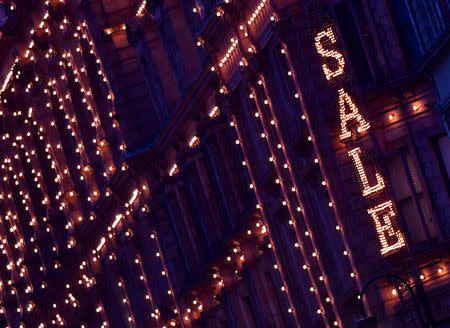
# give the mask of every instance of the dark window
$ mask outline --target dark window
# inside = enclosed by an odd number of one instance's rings
[[[375,79],[380,79],[382,75],[383,64],[381,59],[376,47],[376,43],[372,34],[371,29],[369,22],[368,16],[366,14],[369,9],[365,9],[363,5],[362,0],[357,0],[353,2],[356,13],[359,18],[360,25],[360,36],[366,48],[366,55],[370,54],[369,60],[372,67],[372,73]]]
[[[248,296],[246,296],[242,298],[243,308],[245,312],[244,314],[246,318],[246,327],[252,328],[256,328],[255,320],[255,316],[251,305],[250,300]]]
[[[221,307],[216,313],[215,311],[215,315],[206,320],[204,320],[204,327],[207,328],[211,327],[212,322],[217,324],[213,327],[220,328],[229,328],[230,326],[226,317],[227,316],[227,312],[225,308]]]
[[[148,93],[152,99],[153,104],[155,113],[158,120],[156,120],[159,126],[164,122],[165,122],[168,116],[168,105],[166,101],[165,94],[160,81],[158,74],[156,74],[157,70],[152,60],[147,60],[146,56],[140,56],[141,67],[144,74],[144,78],[149,92]],[[158,131],[158,127],[153,128]],[[150,56],[152,54],[147,54]],[[149,50],[148,48],[145,50]]]
[[[201,29],[205,23],[210,17],[215,6],[215,0],[184,0],[180,2],[184,10],[191,29],[192,34],[195,36]]]
[[[445,135],[436,138],[434,144],[435,151],[438,158],[440,168],[445,182],[447,186],[448,191],[450,191],[450,138]]]
[[[206,19],[212,14],[214,9],[216,5],[216,1],[214,0],[197,0],[199,4],[201,4],[203,7],[204,15],[204,19]]]
[[[180,93],[184,93],[188,86],[188,81],[181,53],[178,47],[177,42],[170,18],[167,13],[164,13],[161,21],[158,27],[160,35],[164,45],[166,52],[168,58],[175,76],[175,77]]]
[[[445,19],[440,0],[390,0],[389,2],[395,23],[405,54],[411,65],[416,65],[427,51],[432,48],[447,30],[448,23]]]
[[[389,3],[393,17],[394,23],[397,30],[398,36],[406,58],[410,66],[416,66],[420,60],[423,54],[421,48],[413,23],[412,19],[411,14],[407,0],[390,0]]]
[[[365,84],[369,83],[373,81],[373,76],[369,64],[358,30],[352,11],[347,3],[342,3],[335,6],[335,12],[341,35],[344,40],[346,51],[357,78],[360,83]]]
[[[189,24],[191,28],[191,32],[195,35],[201,28],[203,24],[205,17],[205,11],[201,0],[186,0],[181,2],[181,4],[184,8],[187,18]]]
[[[408,0],[411,12],[417,27],[417,31],[421,38],[422,45],[425,51],[431,48],[442,35],[445,31],[447,26],[442,13],[440,0]]]
[[[422,184],[420,180],[413,160],[408,150],[405,148],[386,159],[389,172],[392,191],[400,213],[406,225],[410,237],[413,242],[421,242],[428,238],[426,231],[427,228],[431,237],[435,237],[436,233],[431,218],[431,212],[426,201]],[[421,217],[422,215],[425,221],[426,227],[425,227]]]
[[[8,10],[5,6],[6,5],[0,4],[0,27],[3,27],[6,23],[8,19],[9,15]]]
[[[278,327],[285,327],[282,314],[278,300],[276,288],[271,275],[269,272],[264,272],[264,276],[268,284],[266,292],[269,299],[267,301],[269,304],[270,309],[272,318],[274,323]]]

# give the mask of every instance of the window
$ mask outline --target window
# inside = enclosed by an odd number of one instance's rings
[[[354,10],[359,18],[359,25],[360,23],[359,33],[364,46],[366,50],[366,54],[368,57],[371,70],[374,80],[378,80],[383,79],[384,60],[382,52],[378,50],[375,39],[376,35],[375,36],[376,30],[374,31],[369,22],[370,20],[368,12],[372,11],[369,6],[368,9],[365,4],[362,3],[363,0],[357,0],[353,2],[354,6]]]
[[[159,126],[167,120],[168,112],[168,105],[166,101],[165,94],[159,78],[158,74],[154,74],[158,71],[157,70],[154,63],[151,58],[147,60],[146,56],[140,56],[140,61],[142,70],[144,74],[143,75],[149,91],[148,93],[152,99],[152,103],[154,108],[154,112],[157,119],[155,123],[158,123]],[[157,127],[153,128],[157,131],[160,129]],[[148,52],[147,55],[152,56]],[[149,50],[148,48],[145,50]]]
[[[192,34],[195,35],[201,28],[205,19],[205,12],[203,4],[201,0],[188,0],[184,1],[181,1],[181,4],[184,8],[186,14],[187,20],[191,28]]]
[[[214,317],[210,316],[212,317],[209,319],[203,320],[202,327],[208,328],[212,325],[211,324],[213,320],[216,324],[217,325],[213,327],[220,328],[229,328],[230,324],[228,323],[227,316],[226,305],[222,307],[215,313]]]
[[[269,305],[273,322],[278,327],[285,327],[281,310],[278,302],[278,298],[276,292],[276,288],[271,275],[269,272],[264,272],[264,276],[266,280],[267,284],[267,288],[266,292],[268,297],[267,301]]]
[[[390,0],[388,1],[398,35],[406,58],[411,66],[416,66],[424,55],[436,42],[444,33],[447,28],[446,23],[443,17],[441,7],[439,0]]]
[[[180,93],[184,93],[188,87],[188,81],[182,57],[177,42],[170,18],[167,12],[164,12],[158,27],[159,32],[165,48],[166,53],[175,76],[175,80],[180,91]]]
[[[5,6],[7,5],[0,4],[0,27],[3,27],[6,23],[9,17],[8,9]]]
[[[399,212],[405,223],[410,239],[415,243],[424,241],[431,237],[435,237],[436,233],[432,223],[431,212],[425,199],[424,191],[412,158],[407,148],[404,148],[388,158],[387,163],[393,196],[394,196]]]
[[[450,191],[450,138],[445,135],[436,138],[434,143],[436,155],[437,155],[443,178],[447,186],[448,191]]]
[[[250,300],[248,296],[246,296],[242,298],[242,302],[243,306],[245,321],[246,321],[245,326],[245,327],[252,328],[256,328],[255,319],[254,313],[251,305]]]
[[[210,17],[214,10],[216,5],[216,1],[214,0],[196,0],[199,5],[203,8],[203,12],[202,17],[205,22],[209,17]]]
[[[406,58],[410,66],[416,66],[423,54],[420,46],[419,42],[410,14],[408,5],[407,0],[390,0],[389,3],[393,17],[394,23],[397,30],[398,36]]]
[[[422,45],[425,51],[431,48],[435,43],[439,39],[446,29],[446,23],[444,20],[442,13],[440,0],[408,0],[410,5],[411,10],[413,12],[413,16],[417,25],[417,30],[421,38]]]
[[[363,43],[359,34],[359,27],[356,22],[351,8],[348,3],[342,3],[335,6],[336,17],[343,40],[345,45],[346,51],[359,83],[366,84],[373,82],[373,77]]]

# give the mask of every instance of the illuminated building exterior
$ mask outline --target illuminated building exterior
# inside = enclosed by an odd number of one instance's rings
[[[354,327],[373,327],[373,316],[381,327],[450,327],[450,140],[448,136],[449,98],[448,32],[450,10],[448,1],[310,0],[89,0],[3,1],[0,7],[1,40],[0,45],[1,82],[0,255],[0,327]]]

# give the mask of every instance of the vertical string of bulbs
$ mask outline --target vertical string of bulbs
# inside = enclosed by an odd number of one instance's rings
[[[9,231],[11,238],[6,237],[3,233],[1,248],[3,253],[7,259],[6,269],[10,272],[10,276],[7,282],[7,286],[9,286],[10,290],[9,294],[13,295],[17,301],[17,306],[16,311],[20,315],[25,307],[30,310],[30,305],[27,294],[32,290],[24,261],[24,251],[26,248],[23,233],[21,228],[24,222],[19,222],[19,216],[15,209],[17,204],[23,206],[22,212],[31,214],[29,207],[28,199],[30,195],[22,193],[21,185],[23,177],[22,171],[18,172],[20,165],[16,170],[16,166],[20,164],[18,160],[17,145],[14,141],[15,145],[9,149],[10,152],[14,151],[13,162],[10,158],[5,158],[1,169],[5,171],[2,185],[2,190],[6,187],[9,206],[5,207],[8,211],[4,214],[4,218],[9,224],[9,228],[4,226],[4,220],[2,223],[4,230]],[[19,284],[20,280],[24,280],[25,285],[24,289],[15,287],[15,283]],[[15,200],[15,195],[20,195],[20,200]],[[9,246],[14,243],[14,253]],[[11,244],[8,240],[15,240]],[[5,164],[9,166],[7,171]],[[2,198],[3,202],[7,201]],[[8,170],[10,173],[8,177]]]
[[[309,291],[315,292],[319,308],[316,313],[321,314],[327,323],[325,310],[322,304],[321,297],[328,303],[331,303],[331,308],[338,323],[339,317],[338,312],[332,301],[333,296],[329,285],[318,249],[316,245],[313,233],[300,198],[298,186],[292,175],[291,166],[288,155],[286,153],[286,148],[281,136],[277,122],[277,118],[274,112],[271,101],[264,78],[261,75],[258,84],[261,87],[258,93],[263,94],[264,101],[260,101],[257,90],[253,87],[250,96],[255,102],[256,111],[254,116],[259,122],[264,132],[261,135],[266,141],[271,154],[271,158],[270,162],[274,165],[277,175],[275,182],[280,185],[283,196],[282,205],[287,207],[291,218],[288,223],[294,229],[296,238],[293,248],[299,248],[306,263],[306,269],[309,275],[312,286]],[[318,283],[323,283],[326,291],[321,295],[321,289]],[[302,241],[301,237],[302,233],[300,229],[304,231],[305,239]],[[295,200],[291,202],[290,195],[295,195]],[[287,190],[288,186],[291,186],[291,194]],[[269,109],[263,111],[262,106]]]
[[[136,257],[134,261],[138,269],[139,273],[139,280],[143,282],[145,290],[145,299],[150,302],[151,310],[151,314],[155,312],[156,308],[152,294],[150,289],[149,282],[145,273],[144,269],[142,265],[142,261],[140,256],[139,253],[136,253]],[[161,322],[157,319],[155,320],[159,323]]]
[[[256,208],[261,212],[262,220],[266,228],[270,243],[266,246],[273,251],[272,253],[276,262],[273,265],[274,270],[277,270],[283,283],[281,290],[286,296],[289,304],[288,313],[292,314],[293,317],[297,326],[300,326],[296,312],[294,306],[293,298],[291,290],[287,288],[285,274],[283,271],[279,257],[277,253],[276,249],[270,229],[267,222],[267,214],[265,209],[262,205],[262,199],[258,189],[255,185],[254,181],[255,181],[253,172],[250,164],[248,158],[244,145],[242,141],[242,136],[237,124],[234,118],[230,118],[230,126],[233,127],[236,133],[237,137],[235,144],[239,146],[242,152],[244,160],[243,159],[242,164],[246,167],[250,177],[251,181],[251,189],[253,189],[257,200]]]
[[[150,239],[154,240],[157,250],[156,254],[155,252],[156,257],[160,258],[161,265],[163,269],[161,274],[166,277],[167,282],[169,289],[167,290],[167,294],[170,295],[172,301],[175,308],[174,312],[177,316],[179,321],[179,325],[184,328],[184,324],[182,316],[182,312],[180,307],[176,301],[173,285],[170,279],[168,269],[166,264],[158,237],[155,230],[153,230],[150,235]],[[176,320],[172,320],[168,322],[170,326],[175,327],[176,325]]]
[[[344,249],[342,253],[348,260],[349,265],[351,269],[350,277],[355,279],[358,289],[361,290],[361,281],[359,276],[357,273],[357,269],[352,254],[351,254],[347,239],[343,231],[343,226],[333,200],[333,194],[327,182],[327,176],[322,163],[318,146],[316,141],[313,137],[313,144],[316,156],[317,156],[319,166],[327,189],[330,200],[331,207],[333,208],[334,215],[336,222],[335,228],[344,246]],[[291,75],[295,90],[294,98],[299,99],[300,106],[302,107],[303,113],[301,117],[306,123],[311,136],[313,133],[313,129],[308,118],[307,109],[303,102],[301,93],[296,75],[293,73]],[[281,53],[286,55],[286,59],[290,72],[294,72],[292,60],[286,46],[281,44]]]

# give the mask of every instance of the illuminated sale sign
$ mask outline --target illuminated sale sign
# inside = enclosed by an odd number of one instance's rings
[[[370,164],[364,162],[362,156],[362,144],[354,145],[359,141],[359,137],[369,132],[370,126],[357,106],[346,88],[339,86],[337,89],[337,96],[339,109],[340,125],[340,141],[347,143],[351,142],[352,146],[348,153],[353,163],[354,168],[362,189],[362,195],[372,203],[377,204],[368,208],[367,212],[371,217],[375,226],[381,246],[381,254],[387,254],[406,246],[405,240],[403,235],[396,225],[396,214],[392,200],[388,199],[382,199],[382,193],[386,187],[384,178],[380,172],[373,168],[366,170]],[[344,79],[345,71],[345,60],[343,54],[333,46],[337,42],[332,28],[329,27],[315,35],[315,46],[317,51],[322,57],[324,62],[322,66],[326,79],[331,83],[338,85],[345,85],[344,81],[338,81]],[[374,176],[374,182],[371,184],[368,177],[369,170]]]

